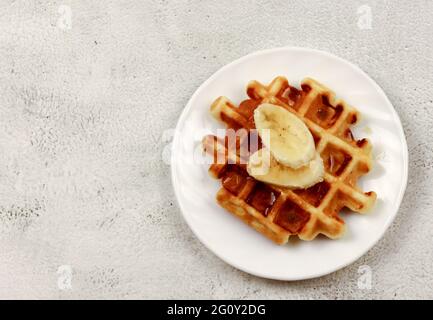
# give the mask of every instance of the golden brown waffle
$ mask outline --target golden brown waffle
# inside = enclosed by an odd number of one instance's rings
[[[313,240],[319,233],[334,239],[343,236],[345,229],[344,221],[338,215],[343,206],[357,212],[363,213],[369,210],[375,202],[376,196],[374,192],[362,192],[357,186],[357,179],[368,172],[372,168],[371,145],[367,139],[355,140],[349,127],[358,121],[359,117],[357,110],[340,100],[336,100],[333,92],[313,79],[303,79],[300,90],[290,86],[285,77],[277,77],[267,87],[256,81],[251,81],[247,87],[248,98],[237,107],[225,97],[220,97],[211,105],[211,113],[218,119],[225,123],[227,128],[254,130],[253,110],[262,103],[270,103],[279,105],[294,113],[306,123],[314,138],[317,150],[324,161],[325,171],[324,181],[306,189],[294,190],[257,181],[247,173],[245,162],[240,159],[240,149],[248,139],[248,135],[238,137],[237,152],[227,152],[227,140],[210,135],[203,139],[204,150],[214,156],[214,162],[208,170],[212,176],[222,180],[222,187],[218,192],[216,197],[219,204],[257,230],[279,244],[286,243],[290,235],[298,235],[301,240]]]

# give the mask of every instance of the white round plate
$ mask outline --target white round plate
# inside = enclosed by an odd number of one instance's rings
[[[358,67],[331,54],[311,49],[287,47],[257,52],[239,59],[221,68],[199,87],[189,101],[178,122],[172,146],[172,180],[176,196],[184,218],[192,230],[202,243],[219,257],[236,268],[257,276],[281,280],[296,280],[317,277],[333,272],[352,263],[368,251],[383,235],[397,213],[406,187],[408,170],[408,152],[402,125],[394,108],[380,87]],[[292,241],[282,246],[276,245],[216,204],[215,196],[222,183],[208,176],[208,164],[199,162],[200,144],[203,134],[212,133],[225,126],[214,119],[209,112],[210,104],[219,96],[226,96],[236,104],[247,98],[245,90],[247,82],[254,79],[266,84],[279,75],[287,77],[289,83],[299,87],[300,81],[306,77],[312,77],[333,90],[337,96],[358,109],[362,116],[362,122],[353,129],[356,138],[367,137],[373,144],[374,168],[370,173],[360,179],[360,187],[366,191],[374,190],[378,195],[377,203],[369,214],[343,213],[347,228],[346,234],[339,240],[331,240],[321,236],[312,241]]]

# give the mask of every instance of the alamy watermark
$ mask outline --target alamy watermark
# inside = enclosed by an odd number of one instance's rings
[[[168,129],[164,131],[161,137],[161,141],[164,145],[161,154],[162,161],[167,165],[171,165],[173,161],[181,161],[196,164],[235,164],[246,165],[251,155],[260,149],[262,144],[269,145],[270,137],[270,133],[269,129],[260,130],[260,135],[257,129],[252,129],[248,130],[243,128],[238,130],[230,129],[217,129],[213,135],[208,132],[195,132],[189,140],[185,139],[178,141],[176,146],[173,145],[174,129]],[[271,161],[265,157],[270,157],[270,153],[262,153],[262,157],[261,170],[268,168]],[[186,152],[181,152],[183,159],[173,159],[172,152],[173,146]]]
[[[358,269],[358,274],[360,274],[357,281],[357,285],[358,289],[363,290],[371,290],[372,288],[373,274],[371,267],[367,265],[361,265]]]
[[[72,288],[72,279],[73,271],[71,266],[69,265],[62,265],[58,267],[57,272],[58,277],[57,280],[57,285],[58,289],[64,291],[73,289]]]
[[[63,30],[68,30],[72,29],[72,11],[70,6],[66,5],[60,5],[58,9],[59,17],[57,21],[57,27]]]
[[[359,6],[357,9],[358,18],[357,23],[358,28],[362,30],[368,30],[372,29],[372,11],[371,7],[367,4],[366,4]]]

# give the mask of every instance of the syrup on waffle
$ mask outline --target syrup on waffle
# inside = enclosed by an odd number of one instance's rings
[[[253,117],[254,109],[262,103],[269,103],[282,106],[303,120],[313,135],[316,147],[324,162],[325,170],[324,180],[307,189],[294,190],[257,181],[247,173],[245,161],[241,161],[241,148],[250,135],[241,135],[237,137],[236,152],[228,152],[227,139],[210,135],[203,138],[204,151],[214,156],[214,162],[209,169],[210,175],[222,181],[222,188],[217,192],[216,199],[219,204],[264,235],[279,244],[285,244],[291,235],[298,235],[301,240],[313,240],[319,233],[333,239],[341,237],[345,230],[345,223],[338,215],[343,206],[360,213],[367,212],[374,204],[376,197],[374,192],[363,192],[357,185],[358,178],[370,171],[372,166],[371,145],[367,139],[355,140],[350,129],[359,119],[358,111],[341,100],[336,100],[333,92],[313,79],[303,79],[300,90],[290,85],[285,77],[277,77],[267,87],[256,81],[251,81],[247,87],[248,99],[240,103],[239,108],[223,96],[216,99],[211,107],[211,113],[229,128],[237,130],[245,129],[253,133],[255,127]]]

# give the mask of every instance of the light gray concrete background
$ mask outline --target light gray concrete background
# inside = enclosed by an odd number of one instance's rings
[[[0,298],[330,298],[433,298],[433,174],[432,93],[433,57],[432,32],[433,2],[428,0],[404,1],[240,1],[113,1],[16,1],[0,0]],[[322,278],[293,283],[264,280],[241,272],[219,260],[196,239],[181,217],[170,182],[170,167],[160,160],[170,138],[163,137],[164,131],[174,127],[184,106],[197,87],[220,67],[252,51],[288,45],[311,47],[331,52],[359,65],[384,89],[401,117],[409,145],[410,165],[408,189],[397,218],[382,240],[365,256],[349,267]],[[358,289],[361,265],[368,265],[372,272],[372,289]],[[364,28],[369,9],[371,13],[371,29]]]

